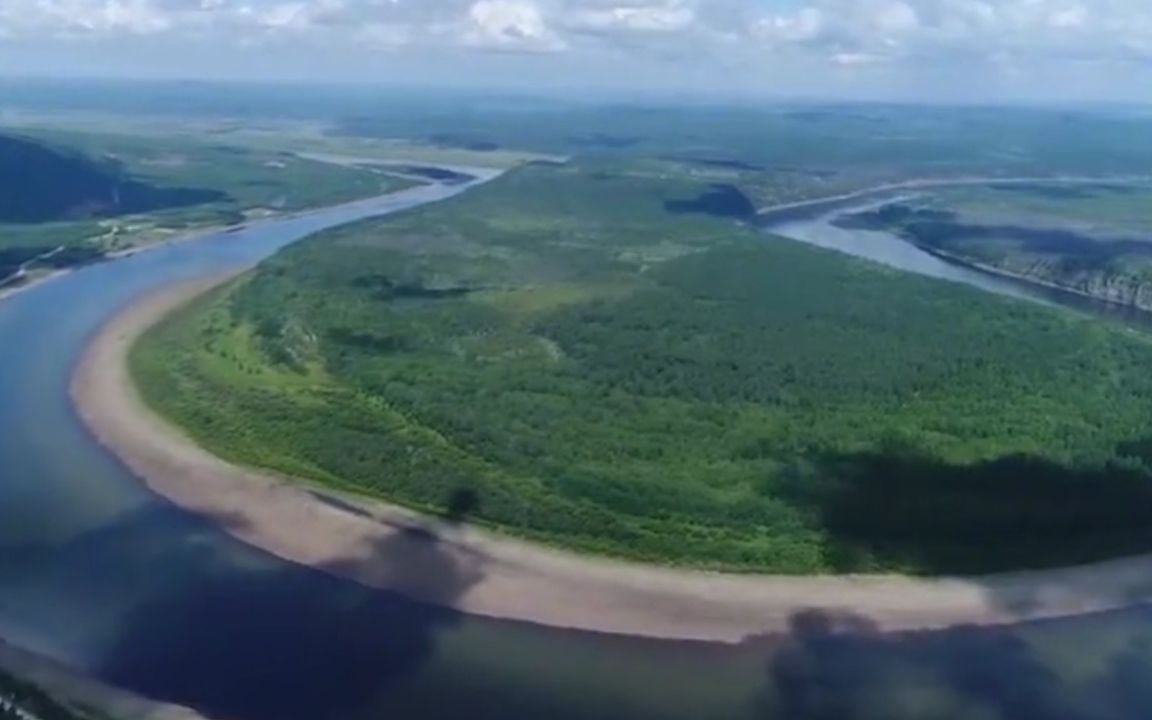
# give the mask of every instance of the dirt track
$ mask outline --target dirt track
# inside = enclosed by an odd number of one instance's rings
[[[659,568],[570,554],[468,528],[438,523],[381,502],[322,497],[306,486],[265,472],[232,466],[200,448],[142,404],[127,373],[126,352],[136,337],[179,305],[225,280],[225,276],[174,287],[135,303],[106,326],[90,344],[73,380],[72,393],[77,409],[94,434],[155,491],[175,503],[219,522],[230,534],[278,556],[368,585],[475,614],[528,621],[547,625],[643,636],[737,642],[747,637],[785,629],[792,615],[806,609],[849,611],[869,617],[884,629],[922,629],[966,623],[989,624],[1113,609],[1152,600],[1152,555],[1089,566],[977,578],[916,579],[892,576],[802,578],[730,575]]]

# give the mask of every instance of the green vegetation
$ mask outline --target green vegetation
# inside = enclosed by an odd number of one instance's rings
[[[118,165],[105,159],[98,162],[74,151],[56,148],[23,138],[0,136],[0,184],[5,190],[0,196],[0,223],[37,223],[69,218],[95,217],[181,207],[219,201],[226,196],[217,191],[175,187],[160,188],[127,176]]]
[[[210,209],[219,213],[222,220],[246,209],[261,208],[293,211],[380,194],[382,186],[386,189],[407,184],[383,173],[298,157],[294,152],[269,147],[255,148],[214,138],[210,135],[189,139],[171,135],[123,135],[110,132],[94,133],[41,129],[25,133],[118,164],[131,176],[163,187],[178,183],[194,187],[210,188],[226,195]]]
[[[383,162],[494,168],[508,168],[536,160],[558,159],[555,155],[507,149],[478,151],[446,146],[421,139],[417,135],[388,138],[350,136],[331,132],[331,123],[320,120],[299,120],[280,115],[242,121],[233,114],[213,115],[210,109],[175,117],[109,111],[103,104],[99,112],[54,111],[50,112],[23,111],[0,114],[0,128],[16,133],[66,133],[70,135],[130,135],[136,138],[166,139],[209,138],[212,143],[273,152],[288,152],[304,157],[322,157],[379,161]]]
[[[1152,311],[1152,186],[1137,183],[1057,184],[1036,183],[993,187],[975,187],[937,191],[910,201],[893,203],[873,211],[846,216],[839,221],[841,225],[892,230],[931,252],[967,263],[1069,289],[1096,298]]]
[[[193,304],[147,334],[132,354],[133,370],[148,401],[211,450],[230,459],[439,513],[464,496],[474,520],[513,533],[584,550],[677,564],[796,573],[828,571],[978,571],[1073,562],[1152,548],[1147,506],[1152,497],[1146,424],[1152,412],[1152,345],[1143,338],[1075,316],[897,272],[749,230],[736,222],[744,207],[731,190],[594,163],[528,167],[442,205],[323,233],[279,253],[246,278]]]
[[[80,93],[64,93],[53,102],[33,101],[41,110],[9,113],[0,120],[16,127],[95,128],[137,137],[212,136],[219,144],[312,154],[509,168],[528,160],[570,156],[608,158],[666,176],[696,176],[700,181],[738,184],[758,206],[826,196],[912,178],[972,176],[1017,177],[1146,175],[1152,160],[1152,137],[1147,116],[1116,109],[934,107],[872,104],[615,104],[477,95],[390,92],[374,98],[352,91],[314,89],[306,105],[294,94],[270,88],[169,88],[161,105],[144,109],[145,100],[133,91],[126,96],[109,87],[94,105]]]
[[[1088,227],[1120,233],[1146,233],[1152,230],[1152,184],[1132,182],[1064,183],[1029,183],[951,188],[932,193],[933,204],[988,224],[1024,224],[1042,227]]]
[[[738,184],[760,207],[854,191],[884,183],[920,178],[969,177],[1022,177],[1143,175],[1152,164],[1152,138],[1147,117],[1089,110],[838,104],[606,104],[553,101],[495,103],[486,97],[473,103],[461,98],[421,103],[393,112],[344,114],[336,133],[379,138],[413,138],[451,148],[501,150],[515,148],[564,155],[624,159],[666,175],[697,175],[702,181]]]
[[[415,184],[414,180],[393,175],[387,169],[349,167],[300,157],[290,152],[194,141],[171,136],[98,134],[42,129],[0,139],[0,285],[31,261],[30,271],[83,262],[110,252],[159,241],[193,229],[235,224],[260,215],[301,210],[382,194]]]

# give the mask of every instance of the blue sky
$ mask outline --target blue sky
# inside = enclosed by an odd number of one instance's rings
[[[11,75],[214,78],[220,79],[323,80],[484,85],[530,89],[652,89],[768,95],[949,100],[1106,99],[1152,101],[1152,0],[0,0],[0,73]]]

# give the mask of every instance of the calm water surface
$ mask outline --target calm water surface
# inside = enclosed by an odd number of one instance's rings
[[[882,191],[867,199],[844,202],[832,202],[764,216],[759,225],[771,233],[863,258],[902,270],[938,279],[964,284],[990,292],[1050,306],[1067,308],[1152,331],[1152,314],[1008,277],[1000,276],[945,260],[922,249],[893,233],[884,231],[841,228],[834,223],[840,215],[872,209],[910,196],[905,191]]]
[[[297,238],[325,227],[451,195],[456,189],[437,187],[216,236],[88,268],[0,303],[0,636],[130,690],[236,720],[319,720],[325,718],[637,718],[756,718],[790,720],[969,718],[976,720],[1135,720],[1152,714],[1152,612],[1140,610],[999,630],[960,629],[916,635],[888,635],[874,631],[866,617],[799,614],[790,633],[751,640],[738,647],[619,638],[474,618],[413,603],[288,564],[236,542],[219,529],[154,497],[85,433],[66,397],[69,376],[87,339],[124,304],[156,287],[256,261]],[[421,562],[441,563],[445,601],[467,592],[471,577],[434,553]]]

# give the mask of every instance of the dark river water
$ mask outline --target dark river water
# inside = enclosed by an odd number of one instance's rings
[[[192,706],[211,716],[239,720],[321,720],[325,718],[675,719],[884,720],[959,718],[978,720],[1134,720],[1152,717],[1152,611],[1139,610],[1000,629],[958,628],[929,634],[881,634],[861,615],[798,614],[790,632],[727,646],[614,637],[470,617],[417,604],[276,560],[152,495],[91,438],[73,414],[67,395],[68,380],[87,339],[124,304],[156,287],[256,261],[295,239],[324,227],[445,197],[458,189],[438,187],[249,228],[90,267],[0,303],[0,636],[101,679],[156,699]],[[467,579],[443,559],[444,599],[467,592]]]

